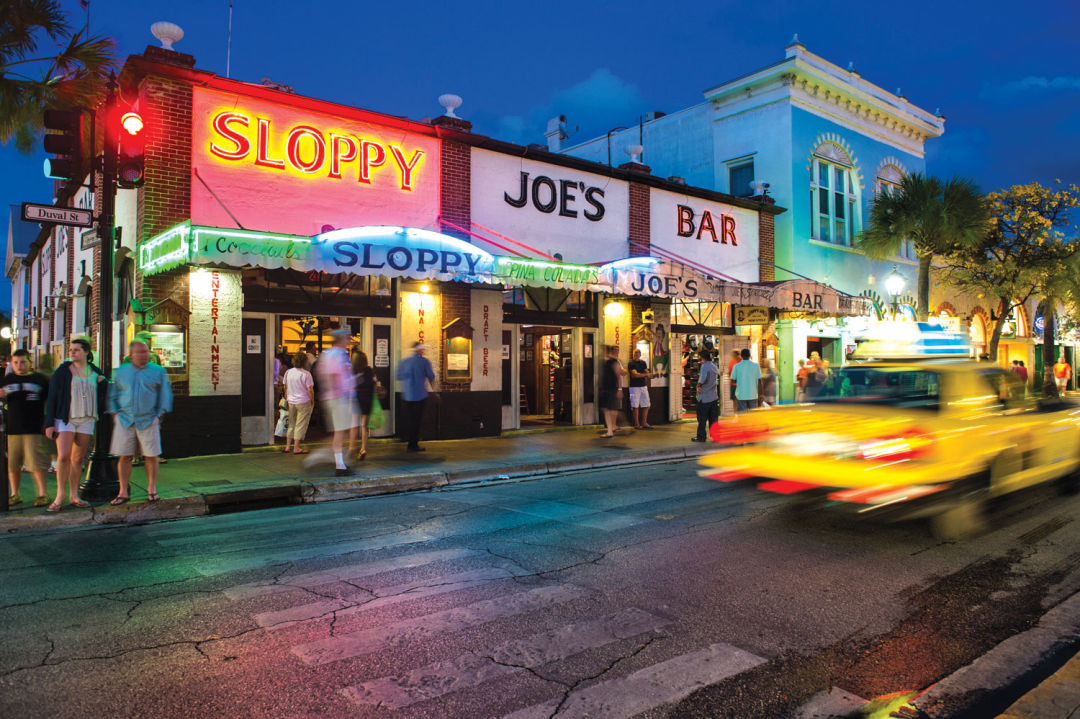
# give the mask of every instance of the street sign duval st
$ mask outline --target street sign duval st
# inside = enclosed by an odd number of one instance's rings
[[[93,224],[93,215],[92,210],[41,205],[22,202],[22,216],[25,221],[58,224],[90,228]]]

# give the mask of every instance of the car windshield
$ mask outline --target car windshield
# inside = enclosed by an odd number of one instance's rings
[[[810,401],[828,403],[868,404],[909,408],[935,409],[939,406],[940,378],[937,372],[925,369],[899,366],[860,366],[855,365],[842,368],[825,379],[820,393]]]

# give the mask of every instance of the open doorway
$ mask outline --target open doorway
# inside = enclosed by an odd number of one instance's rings
[[[561,424],[573,424],[572,328],[552,326],[522,325],[519,335],[520,393],[520,407],[521,427]]]

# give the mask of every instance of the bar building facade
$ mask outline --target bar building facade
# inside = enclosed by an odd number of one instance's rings
[[[442,402],[428,406],[423,436],[434,439],[491,436],[507,429],[556,423],[589,424],[600,421],[596,403],[604,344],[616,345],[624,365],[638,348],[657,375],[650,381],[651,423],[677,420],[691,407],[685,389],[696,376],[690,347],[711,347],[720,353],[750,345],[761,359],[775,355],[777,317],[788,311],[826,317],[864,313],[866,303],[813,281],[773,281],[773,225],[782,210],[763,198],[740,198],[655,177],[633,160],[618,168],[475,135],[468,122],[448,115],[423,123],[317,100],[270,87],[231,80],[195,68],[191,56],[153,47],[127,61],[121,78],[125,98],[136,97],[149,132],[144,187],[117,192],[121,245],[115,260],[114,365],[137,332],[151,332],[155,351],[172,379],[177,402],[164,434],[166,456],[223,453],[271,441],[276,412],[275,355],[328,346],[332,329],[348,327],[390,393],[383,435],[395,433],[398,402],[394,372],[414,341],[426,343],[442,390]],[[55,239],[61,231],[43,232],[22,261],[32,281],[24,326],[17,343],[40,354],[61,355],[68,336],[94,333],[100,299],[92,292],[100,255],[90,238],[69,237],[61,251]],[[89,192],[77,203],[101,206]]]

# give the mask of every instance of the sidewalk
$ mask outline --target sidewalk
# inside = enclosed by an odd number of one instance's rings
[[[311,454],[299,456],[281,453],[280,446],[251,448],[239,454],[173,459],[160,467],[157,488],[161,501],[146,502],[146,474],[140,466],[133,470],[130,503],[116,507],[100,501],[88,510],[65,506],[59,514],[32,507],[33,482],[24,474],[22,493],[25,502],[0,515],[0,534],[56,527],[120,523],[184,517],[433,488],[454,484],[504,480],[572,470],[694,457],[709,447],[690,442],[695,424],[685,421],[603,440],[599,426],[512,431],[495,438],[424,442],[424,453],[405,453],[405,445],[395,439],[372,440],[365,462],[351,462],[355,476],[335,478],[332,458],[306,469],[303,460],[316,454],[316,446],[307,446]],[[48,475],[50,493],[55,491],[55,475]]]
[[[998,719],[1066,719],[1077,716],[1080,705],[1080,653],[1071,659],[1055,673],[1049,677],[1010,706]]]

